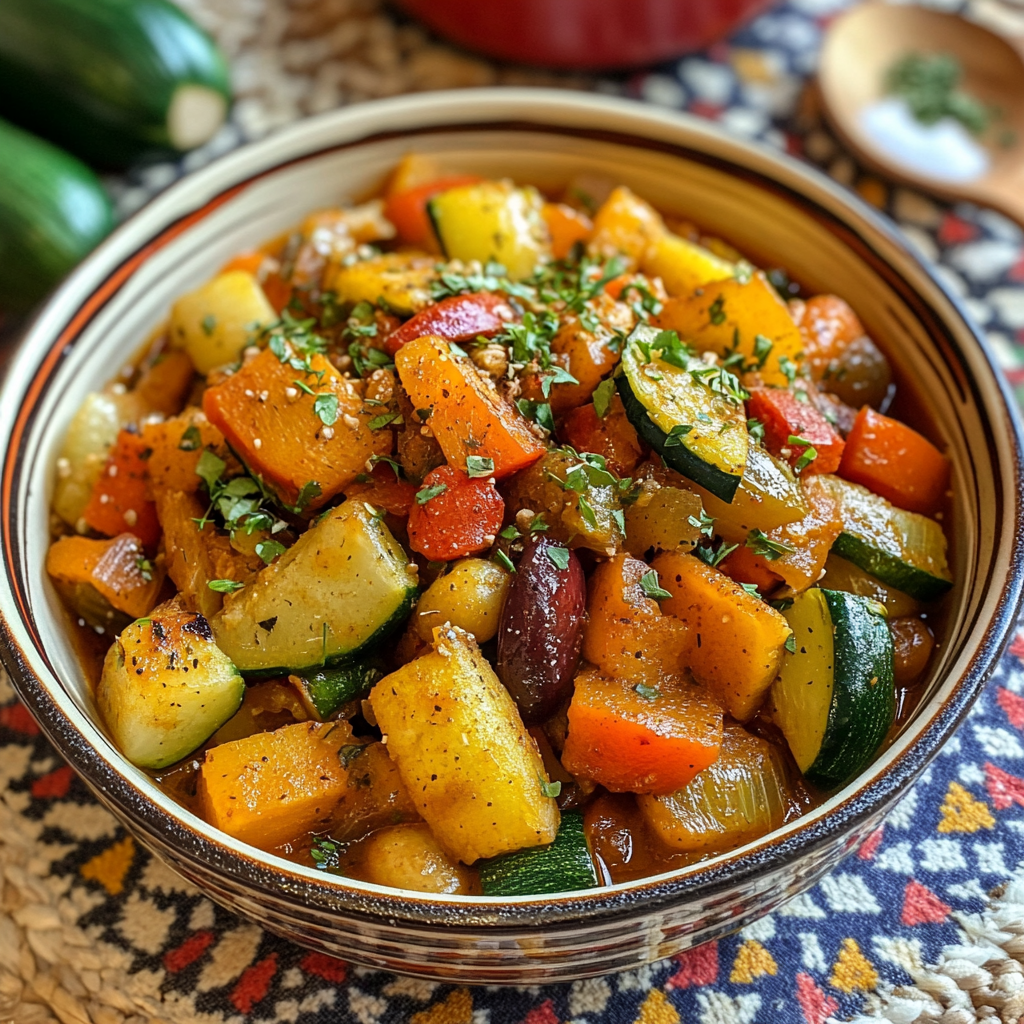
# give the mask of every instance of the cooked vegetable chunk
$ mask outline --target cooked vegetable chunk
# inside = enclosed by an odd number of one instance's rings
[[[335,663],[382,639],[402,624],[417,594],[416,577],[409,572],[406,556],[371,506],[353,498],[330,511],[274,562],[264,568],[250,585],[225,599],[224,608],[211,622],[218,643],[244,672],[268,674],[316,668]]]
[[[348,779],[344,793],[332,812],[330,827],[330,836],[342,842],[358,839],[376,829],[395,824],[421,820],[414,801],[402,780],[399,771],[382,743],[351,740],[339,749],[339,756],[347,763]]]
[[[396,366],[403,385],[417,410],[429,410],[426,421],[451,465],[466,470],[468,456],[492,460],[494,477],[499,479],[534,462],[544,454],[545,447],[519,412],[501,398],[490,382],[483,380],[470,360],[452,353],[448,342],[440,338],[424,337],[405,344],[396,355]]]
[[[692,555],[666,551],[653,560],[652,568],[657,571],[662,586],[671,596],[661,602],[662,611],[687,623],[693,638],[689,653],[689,666],[696,679],[710,690],[732,716],[741,721],[747,721],[758,708],[778,669],[789,629],[782,615],[724,575]]]
[[[671,551],[681,548],[688,550],[701,540],[701,520],[702,508],[700,498],[692,492],[673,487],[660,487],[655,490],[642,492],[638,500],[625,510],[626,548],[634,557],[644,558],[648,552]]]
[[[467,558],[455,563],[449,572],[435,580],[421,597],[414,612],[416,629],[421,639],[428,643],[432,640],[434,628],[449,623],[473,635],[479,645],[492,639],[497,634],[502,608],[512,577],[506,570],[490,560],[478,558]]]
[[[76,536],[61,538],[52,545],[47,554],[47,571],[72,605],[84,613],[87,608],[96,608],[104,603],[134,619],[147,614],[155,605],[164,581],[163,567],[148,560],[138,538],[128,532],[109,540],[99,540]],[[110,622],[92,621],[93,626],[108,626]]]
[[[446,257],[465,261],[476,260],[483,264],[495,262],[503,266],[513,281],[529,277],[537,264],[551,253],[546,225],[541,214],[543,201],[536,189],[516,187],[505,181],[486,181],[454,187],[433,197],[426,205],[436,233]]]
[[[576,810],[563,814],[555,841],[551,845],[507,854],[480,864],[480,879],[485,896],[503,897],[564,892],[596,887],[599,883],[585,834],[582,814]]]
[[[594,453],[605,458],[608,469],[617,476],[628,477],[642,458],[643,450],[635,429],[627,418],[620,396],[613,392],[609,397],[606,414],[600,417],[593,403],[587,403],[570,411],[559,426],[559,436],[576,451]]]
[[[471,891],[471,878],[466,868],[453,861],[438,843],[426,824],[414,823],[397,825],[379,830],[371,835],[361,850],[368,881],[395,888],[429,893],[466,894]]]
[[[747,406],[749,415],[760,421],[764,428],[764,443],[773,456],[786,460],[803,476],[820,473],[835,473],[842,459],[845,443],[843,439],[817,408],[806,399],[801,401],[795,393],[785,388],[753,388]]]
[[[408,526],[410,548],[434,561],[447,561],[481,553],[490,548],[502,524],[505,504],[491,477],[471,477],[456,467],[446,465],[433,470],[426,476],[410,510]]]
[[[676,339],[642,324],[631,335],[622,354],[622,374],[615,379],[627,413],[638,434],[664,458],[666,464],[711,491],[725,502],[731,502],[741,481],[747,459],[748,439],[743,394],[732,374],[689,355]]]
[[[932,513],[939,507],[949,483],[950,461],[923,436],[903,423],[876,412],[865,404],[858,414],[847,440],[847,447],[838,471],[843,478],[866,486],[899,507],[918,513]]]
[[[702,352],[713,352],[722,357],[739,352],[747,365],[759,369],[764,384],[786,387],[803,356],[803,338],[787,306],[779,297],[761,270],[743,279],[735,278],[708,284],[692,297],[670,299],[653,321],[656,327],[674,331]]]
[[[366,406],[360,385],[343,377],[322,354],[308,355],[309,371],[294,368],[293,362],[304,362],[287,343],[281,357],[268,347],[222,383],[205,391],[203,403],[204,413],[258,478],[275,490],[285,505],[314,510],[328,501],[359,476],[371,455],[389,455],[394,440],[386,422],[376,429],[380,406]]]
[[[750,734],[737,724],[725,726],[719,757],[684,787],[669,795],[658,796],[640,795],[638,804],[654,836],[667,846],[680,851],[720,851],[736,847],[768,833],[782,824],[789,803],[784,766],[776,748],[766,741]]]
[[[159,539],[160,529],[155,506],[148,496],[146,473],[146,443],[139,434],[122,429],[111,449],[105,465],[94,486],[89,500],[82,512],[82,517],[89,527],[108,536],[116,536],[127,531],[133,533],[148,551],[154,552]]]
[[[772,693],[776,721],[784,733],[799,768],[809,780],[826,789],[835,789],[859,773],[874,758],[892,723],[895,711],[893,644],[882,607],[869,599],[845,593],[814,588],[797,598],[785,614],[795,638],[795,652],[787,654]]]
[[[243,350],[260,326],[267,327],[279,319],[254,276],[240,269],[221,274],[194,291],[177,300],[171,312],[170,333],[172,341],[185,349],[196,369],[204,375],[216,367],[238,361]]]
[[[691,296],[700,286],[734,277],[736,266],[702,246],[666,231],[652,243],[641,260],[640,269],[650,277],[660,277],[669,296]]]
[[[620,554],[599,565],[588,582],[588,620],[584,631],[583,656],[608,675],[641,681],[657,687],[661,676],[677,674],[685,668],[690,640],[686,624],[670,615],[664,614],[657,601],[647,595],[643,580],[660,590],[656,576],[644,562]]]
[[[618,257],[626,264],[625,269],[635,269],[653,244],[661,238],[666,230],[661,215],[649,204],[623,185],[613,190],[595,214],[592,233],[588,245],[588,252],[605,260]]]
[[[326,720],[336,713],[346,703],[367,695],[372,687],[384,674],[380,660],[372,657],[365,659],[357,659],[349,663],[330,668],[324,668],[301,675],[289,675],[289,682],[296,687],[312,718]]]
[[[373,711],[405,783],[439,842],[449,854],[468,864],[514,850],[552,843],[560,820],[557,805],[543,790],[549,784],[537,746],[528,734],[509,695],[469,635],[452,627],[435,630],[435,649],[376,683],[370,698]]]
[[[385,339],[384,350],[393,357],[406,342],[429,335],[457,342],[474,341],[479,337],[491,337],[503,330],[506,324],[517,317],[506,297],[497,293],[482,293],[452,296],[428,307],[405,322]]]
[[[335,806],[345,793],[349,772],[340,756],[346,745],[353,744],[348,723],[302,722],[219,745],[207,750],[200,774],[198,792],[203,818],[232,837],[268,851],[308,831],[319,831],[328,825]]]
[[[123,631],[107,653],[96,695],[97,705],[106,724],[122,752],[133,764],[149,768],[165,767],[192,752],[237,711],[244,694],[244,682],[229,658],[215,644],[207,622],[201,615],[185,614],[138,620]]]
[[[401,253],[387,253],[349,264],[330,264],[324,276],[324,286],[336,294],[340,302],[353,305],[363,302],[377,303],[382,299],[386,307],[406,317],[431,304],[430,283],[436,276],[436,259],[415,254]]]
[[[656,687],[624,679],[607,677],[590,668],[576,676],[574,694],[568,712],[569,727],[561,763],[574,775],[594,781],[614,792],[669,794],[682,787],[717,758],[722,736],[722,709],[706,692],[678,678],[663,676]]]
[[[919,600],[929,600],[939,597],[953,585],[946,559],[946,539],[938,522],[919,514],[896,508],[883,498],[864,487],[833,476],[824,476],[820,478],[838,503],[843,530],[833,546],[834,553],[858,566],[883,582]]]

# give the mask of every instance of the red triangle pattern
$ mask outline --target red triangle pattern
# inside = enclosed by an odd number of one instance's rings
[[[872,860],[883,838],[884,826],[880,826],[869,835],[858,848],[857,855],[861,860]]]
[[[523,1024],[560,1024],[559,1018],[554,1010],[552,999],[547,999],[539,1005],[528,1012],[524,1020]]]
[[[347,973],[347,962],[320,952],[310,952],[304,956],[299,966],[305,973],[314,975],[332,983],[339,984],[345,981]]]
[[[1001,688],[997,691],[996,698],[997,702],[1006,715],[1009,721],[1015,728],[1024,729],[1024,698],[1005,688]]]
[[[70,767],[65,765],[53,771],[34,780],[31,787],[31,796],[36,799],[60,799],[66,796],[74,777],[74,772]]]
[[[986,780],[985,784],[988,794],[997,810],[1006,810],[1015,803],[1024,807],[1024,779],[1011,774],[989,762],[984,765]]]
[[[823,1024],[838,1008],[839,1004],[834,998],[827,996],[818,986],[810,975],[800,971],[796,976],[796,997],[803,1013],[806,1024]]]
[[[948,245],[970,241],[978,236],[978,229],[973,225],[963,220],[951,213],[946,213],[938,232],[938,239],[943,245]]]
[[[943,902],[930,889],[911,878],[905,889],[901,921],[906,925],[911,926],[927,923],[937,924],[945,921],[952,908]]]
[[[679,988],[683,989],[693,986],[703,986],[717,982],[719,966],[717,942],[709,942],[673,957],[678,966],[675,972],[668,978],[665,987],[670,990]]]
[[[229,997],[236,1009],[243,1014],[249,1014],[255,1005],[265,997],[278,968],[278,954],[275,952],[245,970],[240,977]]]

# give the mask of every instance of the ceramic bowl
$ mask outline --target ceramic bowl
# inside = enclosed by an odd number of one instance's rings
[[[215,900],[289,938],[364,965],[469,983],[553,982],[633,968],[741,927],[813,884],[866,836],[955,730],[983,686],[1014,623],[1023,588],[1022,472],[1018,417],[988,348],[956,301],[889,222],[823,176],[783,156],[728,137],[703,122],[600,96],[513,89],[430,94],[366,104],[314,119],[233,154],[176,184],[117,231],[61,287],[31,328],[7,377],[0,400],[0,436],[10,437],[0,480],[2,652],[19,693],[55,746],[137,839]],[[431,153],[447,168],[559,187],[582,171],[622,181],[666,211],[692,218],[766,265],[783,264],[811,290],[841,292],[884,348],[953,461],[955,498],[948,523],[954,584],[925,697],[892,744],[866,772],[812,812],[764,838],[690,868],[599,890],[500,901],[415,894],[327,876],[238,843],[177,806],[119,754],[100,726],[57,599],[44,571],[53,465],[67,425],[86,393],[108,380],[166,314],[174,297],[204,281],[235,252],[274,236],[313,209],[373,193],[395,162],[409,150]]]

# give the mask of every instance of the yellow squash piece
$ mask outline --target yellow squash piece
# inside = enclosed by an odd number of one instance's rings
[[[748,365],[760,363],[758,337],[766,338],[771,344],[761,368],[763,383],[774,386],[786,386],[789,378],[784,370],[791,365],[795,371],[803,355],[803,338],[788,308],[769,283],[763,272],[758,271],[743,279],[733,278],[705,285],[700,292],[689,297],[669,299],[654,321],[656,327],[676,331],[682,339],[702,352],[710,351],[722,356],[739,351]]]
[[[649,277],[660,277],[669,296],[690,296],[698,288],[709,283],[732,278],[736,272],[736,266],[701,246],[666,231],[649,247],[641,260],[639,269]]]
[[[360,302],[382,304],[403,316],[409,316],[431,303],[430,283],[436,278],[436,258],[414,253],[388,253],[347,265],[331,263],[325,271],[324,289],[334,291],[340,303],[354,305]]]
[[[178,299],[172,309],[169,332],[173,344],[183,347],[200,373],[205,374],[216,367],[237,361],[254,333],[254,325],[268,326],[278,319],[256,278],[246,271],[234,270],[219,275],[194,291]]]
[[[616,256],[625,257],[628,269],[635,269],[650,248],[664,236],[666,229],[661,216],[652,206],[624,186],[619,186],[613,190],[595,214],[592,234],[587,248],[589,254],[606,260]]]
[[[524,727],[515,704],[469,635],[451,626],[435,630],[435,649],[380,680],[369,695],[372,709],[386,740],[386,746],[421,814],[446,852],[465,863],[554,842],[559,822],[558,806],[541,788],[549,781],[535,742]]]
[[[504,266],[510,279],[519,280],[531,276],[538,264],[550,258],[550,247],[547,228],[542,215],[543,198],[533,187],[519,188],[506,181],[486,181],[451,188],[429,200],[428,210],[438,237],[447,258],[465,261],[496,262]]]
[[[723,573],[690,554],[667,551],[653,560],[652,566],[658,573],[661,586],[673,596],[660,602],[662,612],[680,619],[689,626],[692,638],[689,654],[689,666],[696,680],[708,688],[734,718],[745,722],[756,712],[778,669],[790,630],[784,617],[759,598],[750,594]]]

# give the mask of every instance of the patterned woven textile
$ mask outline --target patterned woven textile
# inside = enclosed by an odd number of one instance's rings
[[[218,908],[138,847],[58,759],[0,674],[0,1023],[60,1021],[64,1024],[215,1024],[246,1020],[306,1024],[562,1024],[677,1024],[821,1023],[870,1016],[906,1024],[919,1020],[963,1024],[983,1018],[1015,1023],[1024,1013],[1024,634],[1012,646],[980,702],[954,739],[879,830],[818,887],[733,937],[629,974],[545,988],[468,990],[359,969],[282,941]],[[825,26],[841,5],[828,0],[792,0],[709,52],[639,76],[584,83],[711,118],[727,129],[808,159],[894,217],[988,333],[1005,369],[1024,400],[1024,241],[1005,217],[967,205],[947,206],[864,173],[819,122],[812,92],[805,88]],[[314,30],[337,41],[354,9],[365,34],[395,40],[398,54],[422,71],[418,80],[359,78],[357,57],[338,56],[335,91],[309,79],[320,92],[302,103],[253,84],[299,60],[294,54],[276,59],[287,13],[308,14],[315,4],[288,0],[191,0],[185,5],[212,27],[232,55],[243,98],[234,122],[210,145],[178,165],[152,165],[112,184],[126,213],[178,176],[243,140],[301,114],[385,91],[524,79],[434,45],[410,26],[396,26],[373,3],[334,3],[335,21]],[[307,36],[300,44],[326,55],[332,46]]]

